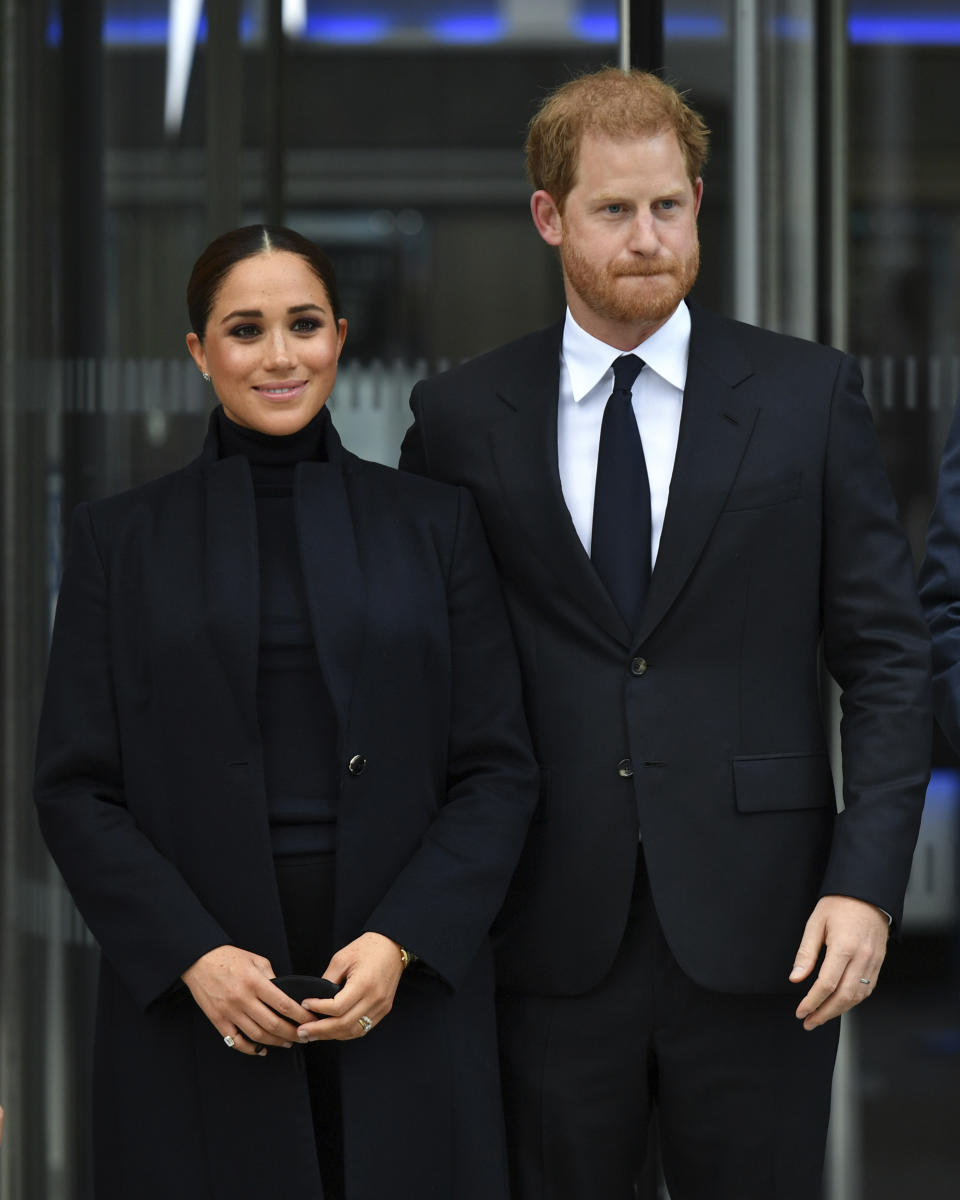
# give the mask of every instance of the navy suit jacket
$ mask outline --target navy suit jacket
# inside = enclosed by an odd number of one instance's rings
[[[535,333],[416,386],[400,467],[469,486],[476,499],[496,558],[521,659],[526,710],[541,768],[541,800],[498,930],[500,981],[508,989],[565,994],[587,990],[605,976],[623,936],[641,834],[653,897],[670,947],[686,973],[706,987],[735,992],[784,991],[806,918],[823,893],[847,894],[878,905],[899,920],[929,771],[929,638],[918,604],[911,565],[854,359],[831,349],[743,325],[692,306],[692,335],[680,433],[663,532],[645,611],[637,627],[628,629],[593,569],[564,504],[558,472],[557,419],[561,325]],[[836,805],[820,698],[820,653],[842,690],[843,812]]]

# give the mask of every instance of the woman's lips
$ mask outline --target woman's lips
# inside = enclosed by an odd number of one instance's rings
[[[272,382],[268,384],[256,385],[252,388],[265,398],[271,401],[286,401],[298,397],[307,385],[305,380],[290,380],[284,381]]]

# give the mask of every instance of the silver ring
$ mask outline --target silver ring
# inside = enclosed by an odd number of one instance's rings
[[[361,1027],[364,1036],[373,1028],[373,1022],[366,1016],[362,1016],[358,1018],[358,1023]]]
[[[871,985],[871,980],[866,978],[861,977],[859,981],[862,985],[867,986]]]
[[[234,1048],[236,1044],[235,1040],[231,1035],[226,1035],[223,1039],[225,1045],[229,1048]]]

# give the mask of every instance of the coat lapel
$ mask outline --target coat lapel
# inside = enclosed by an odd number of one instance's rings
[[[543,331],[540,342],[526,358],[523,367],[497,391],[509,414],[490,431],[491,448],[504,494],[518,528],[523,532],[530,546],[568,594],[591,615],[594,621],[625,646],[630,644],[630,631],[600,580],[578,536],[563,497],[559,473],[557,439],[557,415],[562,324]]]
[[[345,453],[331,424],[326,425],[327,462],[303,462],[296,468],[294,489],[299,543],[312,629],[320,663],[342,730],[346,725],[362,644],[365,591],[345,478],[355,461]],[[248,459],[238,455],[220,459],[214,416],[200,461],[205,485],[205,543],[204,564],[205,608],[209,631],[249,737],[259,738],[256,699],[259,646],[259,569],[256,507]]]
[[[354,684],[359,669],[366,619],[366,593],[348,491],[348,479],[356,461],[343,450],[332,424],[328,424],[326,438],[328,461],[301,463],[296,470],[295,489],[298,535],[314,640],[323,673],[343,732],[347,727]]]
[[[205,541],[203,559],[206,619],[210,635],[227,678],[230,691],[237,703],[248,739],[257,737],[256,686],[259,640],[259,586],[256,513],[251,475],[247,460],[239,455],[218,460],[216,436],[212,431],[208,436],[202,460],[205,488]]]
[[[737,326],[719,320],[691,305],[693,319],[690,351],[679,438],[662,535],[646,605],[635,641],[643,642],[669,610],[698,561],[725,502],[750,439],[758,409],[756,402],[737,392],[737,386],[752,375],[752,369],[732,339]]]

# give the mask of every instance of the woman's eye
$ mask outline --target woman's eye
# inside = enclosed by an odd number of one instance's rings
[[[257,335],[260,332],[257,326],[250,324],[246,324],[235,327],[231,330],[231,336],[242,339],[248,339]]]
[[[293,331],[299,333],[312,333],[320,327],[320,323],[315,318],[303,317],[297,319],[292,326]]]

